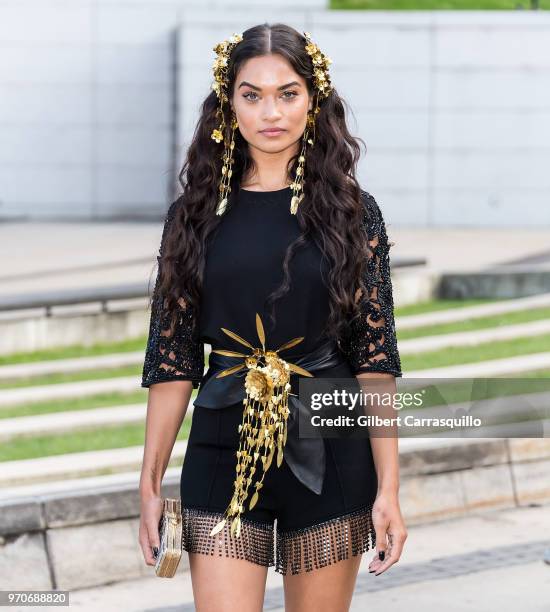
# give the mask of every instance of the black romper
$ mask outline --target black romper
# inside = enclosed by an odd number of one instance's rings
[[[325,471],[321,491],[315,492],[298,479],[284,457],[280,468],[274,462],[266,474],[257,505],[244,513],[239,539],[230,534],[228,525],[213,537],[208,534],[221,518],[232,496],[243,401],[208,407],[200,406],[201,391],[212,372],[204,372],[204,344],[243,352],[243,346],[227,336],[220,328],[227,328],[258,347],[255,313],[259,313],[265,326],[267,348],[276,348],[294,337],[305,336],[305,341],[281,354],[288,362],[328,341],[321,333],[329,313],[329,293],[324,281],[329,272],[318,248],[312,241],[297,251],[290,263],[291,290],[275,304],[276,325],[273,330],[263,301],[283,279],[283,259],[287,247],[300,233],[296,216],[290,213],[291,188],[262,192],[239,189],[207,246],[198,337],[193,341],[190,330],[192,312],[183,314],[172,338],[160,333],[164,327],[158,299],[153,304],[141,386],[176,380],[191,380],[199,392],[192,414],[192,423],[181,474],[181,496],[184,519],[183,548],[189,552],[231,556],[294,574],[322,567],[373,548],[376,542],[370,512],[377,493],[377,479],[369,438],[351,439],[324,438]],[[363,303],[361,317],[353,323],[351,337],[335,344],[343,362],[325,370],[319,375],[347,379],[362,371],[385,372],[402,376],[395,331],[388,239],[382,214],[373,196],[363,191],[364,224],[372,251],[368,266],[369,286],[378,285],[372,299]],[[175,201],[167,214],[160,251],[161,255],[166,230],[179,200]],[[297,393],[297,375],[291,375],[292,393]]]

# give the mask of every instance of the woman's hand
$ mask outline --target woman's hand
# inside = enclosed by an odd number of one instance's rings
[[[369,572],[374,572],[376,576],[382,573],[392,565],[398,561],[402,553],[403,546],[408,534],[401,513],[397,493],[379,493],[374,501],[372,512],[373,525],[376,533],[376,554],[369,566]],[[383,560],[379,558],[379,554],[383,552]]]
[[[162,514],[163,506],[163,501],[161,497],[156,495],[152,495],[145,497],[141,497],[141,506],[139,532],[139,541],[145,561],[147,565],[155,565],[156,559],[153,553],[153,548],[159,550],[160,546],[159,528],[159,522]]]

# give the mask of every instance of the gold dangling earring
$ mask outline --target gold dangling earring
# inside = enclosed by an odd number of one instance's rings
[[[231,134],[229,142],[224,135],[224,152],[222,158],[223,162],[222,171],[222,175],[219,184],[219,189],[220,193],[219,200],[216,210],[216,215],[221,216],[225,211],[227,207],[228,199],[231,188],[230,184],[232,173],[232,166],[234,162],[233,156],[233,152],[235,144],[234,138],[235,136],[235,131],[238,126],[238,123],[234,111],[232,111],[231,122]]]
[[[298,160],[298,165],[296,171],[296,177],[294,181],[291,185],[293,192],[290,209],[291,214],[297,214],[298,207],[304,196],[303,190],[304,180],[304,175],[307,145],[313,146],[314,142],[314,138],[309,138],[310,129],[315,129],[315,115],[318,110],[317,108],[312,112],[308,111],[306,127],[303,134],[301,151]]]

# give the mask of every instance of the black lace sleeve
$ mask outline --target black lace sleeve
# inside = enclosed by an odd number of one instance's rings
[[[360,299],[360,314],[350,322],[349,334],[340,345],[346,355],[355,374],[362,372],[381,372],[390,373],[396,376],[402,376],[399,352],[397,346],[389,252],[390,246],[382,213],[374,197],[370,194],[362,191],[365,208],[364,226],[370,252],[365,269],[364,283],[368,291],[367,299]],[[362,297],[361,291],[355,301]]]
[[[170,334],[170,318],[168,313],[163,310],[164,297],[156,294],[160,279],[157,275],[151,308],[149,331],[143,368],[141,386],[147,388],[152,384],[177,380],[193,380],[193,388],[198,388],[204,372],[204,344],[194,338],[192,327],[193,323],[193,311],[190,305],[186,305],[180,312],[173,334]],[[158,259],[160,263],[168,227],[174,216],[177,200],[170,207],[165,219]]]

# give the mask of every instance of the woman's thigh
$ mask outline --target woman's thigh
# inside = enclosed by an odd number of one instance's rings
[[[243,514],[239,539],[230,535],[230,522],[214,536],[210,536],[211,529],[224,517],[224,512],[233,494],[236,458],[239,441],[238,427],[242,418],[242,404],[218,410],[199,408],[194,409],[192,426],[184,463],[182,467],[181,492],[183,519],[183,548],[188,552],[195,605],[198,612],[260,612],[262,608],[268,567],[274,564],[274,513],[271,505],[273,501],[269,486],[254,508]]]
[[[276,570],[284,575],[286,611],[324,610],[338,612],[345,612],[349,609],[357,576],[363,553],[375,546],[375,536],[371,512],[377,484],[370,446],[366,440],[352,441],[326,439],[326,469],[322,491],[319,496],[303,487],[286,468],[281,473],[280,489],[286,491],[285,501],[279,510],[277,518],[277,543]]]
[[[348,612],[351,602],[362,556],[362,554],[358,554],[335,564],[295,575],[289,574],[283,576],[285,599],[285,612]]]
[[[197,553],[189,553],[189,560],[195,608],[197,612],[262,612],[267,574],[267,568],[257,564],[242,559]]]

